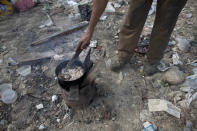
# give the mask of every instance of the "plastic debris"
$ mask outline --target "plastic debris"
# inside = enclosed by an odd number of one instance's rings
[[[17,98],[17,95],[15,91],[13,90],[12,89],[12,84],[1,84],[0,87],[0,97],[1,95],[0,101],[1,99],[4,103],[9,104],[11,104],[15,102]]]
[[[120,72],[118,77],[117,84],[121,84],[121,83],[124,78],[124,76],[122,72]]]
[[[36,4],[37,3],[33,2],[33,0],[17,0],[15,4],[16,8],[20,10],[18,11],[22,11],[21,12],[31,8],[35,6]]]
[[[40,105],[36,105],[36,107],[38,110],[44,108],[43,104],[38,104]]]
[[[114,8],[120,8],[122,6],[118,3],[114,3]]]
[[[192,95],[191,93],[186,94],[186,98],[187,106],[189,107],[191,103],[197,99],[197,92]]]
[[[62,60],[64,56],[65,55],[61,55],[56,54],[56,56],[55,54],[53,58],[55,59],[53,60]]]
[[[188,18],[191,18],[192,17],[192,13],[190,13],[186,14],[187,19]]]
[[[67,4],[71,6],[74,6],[78,4],[76,1],[72,0],[67,0]]]
[[[175,39],[178,43],[177,42],[178,47],[181,51],[188,52],[191,46],[190,43],[191,42],[186,39],[178,38],[177,38]]]
[[[144,131],[155,131],[154,127],[153,126],[150,122],[146,122],[142,125],[144,126]]]
[[[177,43],[175,41],[169,41],[168,46],[173,46]]]
[[[14,60],[12,59],[14,58],[9,57],[8,60],[9,62],[8,63],[9,65],[13,65],[14,66],[18,64],[19,63]]]
[[[65,120],[66,119],[70,119],[70,114],[68,113],[66,113],[63,118]]]
[[[196,81],[191,80],[186,78],[186,80],[181,86],[180,90],[184,92],[193,92],[196,88],[197,90],[197,86],[195,82]]]
[[[19,74],[22,76],[26,76],[30,74],[31,72],[31,66],[30,65],[27,65],[23,66],[19,68],[16,70],[18,73]]]
[[[184,92],[189,92],[190,93],[197,89],[197,71],[196,73],[197,69],[195,69],[197,68],[193,69],[194,75],[193,75],[186,77],[186,81],[182,84],[180,90]]]
[[[93,48],[96,48],[97,47],[97,43],[99,43],[95,40],[93,41],[91,41],[89,46]]]
[[[71,117],[71,110],[66,104],[65,109],[66,113],[63,118],[65,120],[66,119],[70,119]]]
[[[107,6],[105,10],[105,12],[111,13],[115,12],[115,9],[112,4],[114,4],[112,2],[108,2]]]
[[[163,72],[167,71],[170,67],[169,66],[168,68],[164,62],[160,62],[160,63],[157,67],[158,70]]]
[[[81,15],[82,20],[86,21],[90,21],[92,11],[90,6],[86,3],[84,4],[78,5],[78,8]]]
[[[58,100],[58,96],[57,95],[53,95],[52,98],[52,102],[56,102]]]
[[[197,68],[195,68],[191,70],[194,72],[192,73],[197,74]]]
[[[8,15],[13,14],[14,10],[11,3],[7,0],[1,0],[0,5],[0,16],[4,16]]]
[[[192,95],[192,94],[193,93],[189,92],[185,95],[185,99],[179,102],[180,105],[185,108],[189,108],[190,104],[197,99],[197,92]]]
[[[190,63],[190,64],[195,67],[197,67],[197,60],[194,61]]]
[[[191,129],[193,125],[193,123],[189,120],[186,121],[186,126],[184,127],[184,131],[191,131]]]
[[[60,119],[55,120],[59,123],[60,121]]]
[[[156,10],[157,0],[153,0],[153,2],[149,11],[148,15],[152,15]]]
[[[173,64],[176,65],[182,65],[183,63],[180,59],[179,55],[177,54],[179,53],[175,53],[175,55],[174,53],[172,57],[173,61]]]
[[[100,17],[100,21],[101,19],[102,21],[106,20],[108,16],[105,14],[104,14]]]
[[[195,74],[187,77],[185,78],[188,80],[190,80],[194,82],[197,87],[197,74]]]
[[[44,24],[39,26],[39,28],[49,27],[50,26],[54,25],[54,24],[50,16],[47,14],[48,20],[46,20]]]
[[[170,102],[165,100],[157,99],[149,99],[148,102],[149,111],[153,112],[156,111],[164,111],[176,117],[176,118],[180,118],[181,110],[182,109],[180,109],[175,106]]]
[[[41,124],[39,127],[39,130],[42,130],[46,128],[44,125],[45,124]]]

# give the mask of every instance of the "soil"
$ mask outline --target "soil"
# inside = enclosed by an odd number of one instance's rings
[[[143,62],[145,57],[137,54],[133,57],[134,61],[129,64],[119,73],[111,72],[106,65],[107,60],[116,54],[118,40],[119,30],[128,6],[123,6],[117,10],[119,13],[110,14],[106,21],[99,21],[92,40],[97,40],[100,48],[96,49],[92,52],[91,57],[96,65],[98,59],[102,62],[98,69],[96,81],[97,94],[93,102],[86,108],[78,110],[71,109],[67,107],[65,101],[62,96],[62,90],[58,85],[55,73],[56,66],[63,60],[72,58],[77,42],[82,35],[86,28],[79,31],[50,40],[40,45],[32,47],[31,43],[36,40],[43,37],[69,27],[80,22],[80,20],[74,20],[70,19],[66,11],[61,11],[51,16],[54,22],[53,26],[40,29],[39,26],[43,24],[48,18],[42,9],[42,4],[37,6],[24,12],[16,13],[10,16],[0,18],[0,71],[0,83],[12,83],[12,87],[18,93],[18,100],[9,106],[0,101],[0,130],[20,130],[31,131],[38,130],[40,125],[44,124],[46,130],[91,131],[138,131],[143,129],[143,123],[147,121],[151,122],[156,129],[164,131],[182,131],[185,126],[187,120],[192,121],[193,125],[192,129],[197,131],[197,100],[191,104],[190,109],[185,109],[176,103],[174,103],[174,98],[172,94],[176,94],[179,90],[179,86],[155,86],[155,84],[161,77],[162,73],[158,73],[151,77],[144,77],[142,72]],[[174,31],[171,38],[173,41],[177,36],[182,36],[188,39],[197,40],[197,27],[196,23],[197,19],[197,4],[195,0],[190,0],[181,13]],[[181,109],[184,115],[179,119],[172,116],[164,112],[149,112],[147,103],[150,98],[157,99],[165,99],[171,102]],[[8,66],[8,58],[10,57],[19,62],[32,59],[55,55],[63,55],[63,59],[59,60],[53,58],[47,61],[43,61],[32,64],[32,73],[25,77],[20,76],[16,71],[17,66]],[[192,67],[186,63],[197,59],[197,45],[195,42],[188,53],[179,52],[185,65],[178,67],[187,75],[192,75]],[[151,33],[151,28],[153,23],[154,15],[148,17],[144,30],[142,34],[146,35]],[[169,46],[164,56],[164,61],[169,63],[172,62],[171,57],[174,47]],[[35,106],[42,103],[44,105],[43,109],[37,110]],[[52,102],[51,97],[56,94],[58,98],[57,102]],[[192,12],[192,17],[188,19],[185,15]],[[80,56],[82,61],[87,51]],[[60,119],[59,123],[56,119]]]

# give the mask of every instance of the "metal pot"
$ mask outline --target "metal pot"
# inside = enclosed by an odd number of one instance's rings
[[[69,61],[68,59],[67,61],[65,61],[61,63],[57,66],[55,71],[56,75],[58,78],[58,82],[62,88],[66,88],[71,86],[78,85],[84,80],[86,72],[87,72],[84,67],[82,63],[81,64],[77,62],[79,65],[80,66],[84,69],[84,74],[79,78],[75,80],[71,81],[66,81],[58,77],[59,73],[61,73],[62,69],[66,67]]]

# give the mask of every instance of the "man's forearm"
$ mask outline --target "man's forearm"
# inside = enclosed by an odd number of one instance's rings
[[[91,18],[90,20],[88,29],[89,33],[93,34],[94,29],[101,16],[105,9],[108,2],[108,0],[93,0],[93,8]]]

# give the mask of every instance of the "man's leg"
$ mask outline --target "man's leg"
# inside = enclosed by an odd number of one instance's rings
[[[130,0],[130,7],[127,15],[120,32],[120,39],[118,47],[118,56],[116,56],[112,58],[111,69],[114,71],[119,71],[128,61],[130,57],[133,53],[135,48],[136,47],[141,33],[144,25],[150,8],[152,3],[152,0]]]
[[[152,32],[150,42],[150,47],[147,56],[148,60],[150,64],[158,64],[161,59],[163,56],[164,51],[166,48],[168,44],[170,37],[175,25],[178,18],[178,16],[180,13],[185,4],[186,4],[187,0],[158,0],[157,4],[156,17]]]
[[[123,60],[129,58],[129,56],[133,54],[134,50],[136,47],[139,40],[140,35],[144,26],[146,19],[152,3],[152,0],[130,0],[130,5],[129,10],[120,32],[120,39],[118,47],[119,57],[120,61],[122,58]]]

